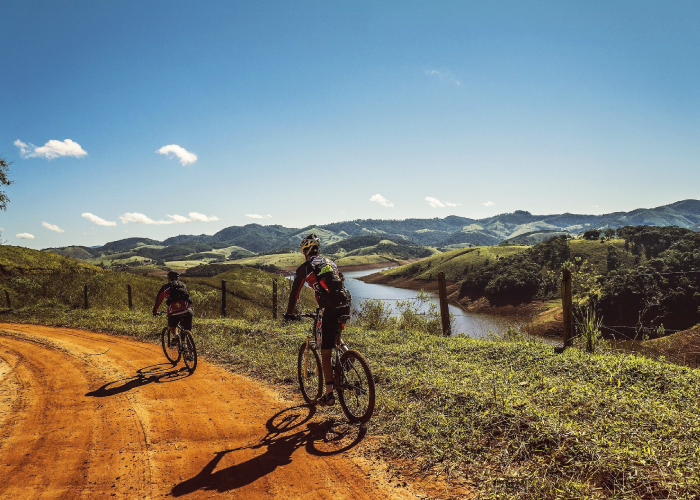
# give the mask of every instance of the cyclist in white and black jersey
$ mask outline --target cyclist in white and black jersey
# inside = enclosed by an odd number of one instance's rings
[[[324,378],[326,385],[325,395],[317,402],[323,406],[330,406],[335,404],[331,358],[332,350],[335,346],[336,336],[340,340],[339,336],[342,330],[340,321],[341,315],[349,314],[350,294],[344,289],[342,275],[333,261],[320,255],[320,239],[314,234],[310,234],[301,241],[300,247],[306,258],[305,262],[297,268],[292,286],[287,311],[284,315],[285,319],[296,319],[294,312],[296,304],[304,284],[308,284],[314,290],[319,309],[322,309],[322,338],[321,353]]]

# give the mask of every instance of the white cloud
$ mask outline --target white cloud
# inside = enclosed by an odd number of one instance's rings
[[[15,236],[20,239],[34,239],[35,237],[34,235],[27,233],[18,233],[20,234],[16,234]]]
[[[115,226],[117,222],[111,221],[107,221],[91,213],[82,213],[82,217],[87,219],[95,224],[103,226]]]
[[[433,69],[424,69],[424,74],[435,77],[443,79],[450,80],[457,86],[461,86],[461,81],[456,79],[448,72],[443,72]]]
[[[203,214],[195,212],[190,212],[189,217],[191,222],[203,222],[216,221],[220,220],[218,217],[214,216],[207,216]],[[173,216],[167,215],[170,217],[175,217]]]
[[[61,233],[65,232],[63,229],[56,225],[43,221],[41,225],[48,229],[56,232]]]
[[[432,197],[425,197],[425,201],[428,202],[429,205],[434,208],[455,207],[459,206],[460,204],[453,203],[449,202],[443,202],[440,200],[436,198]]]
[[[383,206],[389,207],[393,207],[395,203],[389,201],[384,197],[380,194],[374,194],[369,200],[369,201],[378,203],[379,204]]]
[[[488,202],[484,202],[483,205],[487,207],[490,207],[495,205],[495,203],[491,201],[486,201]]]
[[[122,223],[126,224],[130,222],[132,223],[152,225],[165,225],[198,222],[216,221],[221,220],[215,216],[207,216],[203,214],[195,212],[190,212],[188,217],[176,214],[172,215],[167,214],[168,220],[154,220],[147,216],[141,213],[125,213],[119,217]]]
[[[87,152],[77,143],[68,138],[63,141],[55,140],[49,140],[44,146],[38,147],[30,143],[25,143],[18,139],[14,143],[20,150],[20,156],[23,158],[29,158],[34,157],[45,158],[50,160],[59,157],[63,156],[82,157],[87,155]]]
[[[174,155],[178,157],[180,161],[180,163],[184,166],[195,163],[198,158],[196,154],[190,152],[178,145],[173,144],[162,147],[155,152],[167,156],[170,158]]]
[[[272,215],[268,214],[264,215],[256,214],[245,214],[246,217],[258,219],[268,218],[272,218]]]

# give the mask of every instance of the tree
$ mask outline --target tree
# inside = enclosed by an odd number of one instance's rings
[[[583,234],[583,238],[587,240],[596,240],[600,237],[601,231],[600,229],[592,229],[585,231]]]
[[[615,235],[616,232],[615,229],[609,228],[604,231],[605,238],[609,240],[610,239],[612,239]]]
[[[13,183],[7,176],[9,172],[9,167],[12,162],[8,162],[0,156],[0,186],[7,186]],[[10,201],[4,191],[0,191],[0,210],[6,210],[6,204]]]

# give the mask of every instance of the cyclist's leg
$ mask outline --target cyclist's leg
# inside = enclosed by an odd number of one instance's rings
[[[322,321],[322,350],[321,348],[323,370],[326,383],[326,394],[332,394],[334,388],[333,383],[332,362],[331,364],[332,354],[332,350],[335,346],[336,336],[339,332],[339,327],[338,318],[327,309],[325,309]]]
[[[187,330],[191,332],[192,328],[193,315],[191,312],[187,312],[180,315],[179,316],[180,320],[180,324],[183,330]]]
[[[173,345],[173,342],[176,342],[177,336],[177,326],[180,320],[178,316],[168,315],[167,319],[168,321],[168,330],[170,331],[171,345]]]

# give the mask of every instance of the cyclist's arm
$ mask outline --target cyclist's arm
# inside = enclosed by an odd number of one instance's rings
[[[308,268],[307,262],[304,262],[297,270],[294,278],[290,295],[286,314],[293,315],[299,297],[302,289],[310,273],[313,274],[312,270]]]
[[[160,306],[163,301],[169,293],[170,289],[169,284],[167,284],[162,286],[157,296],[155,304],[153,310],[153,314],[155,315],[157,313]]]

